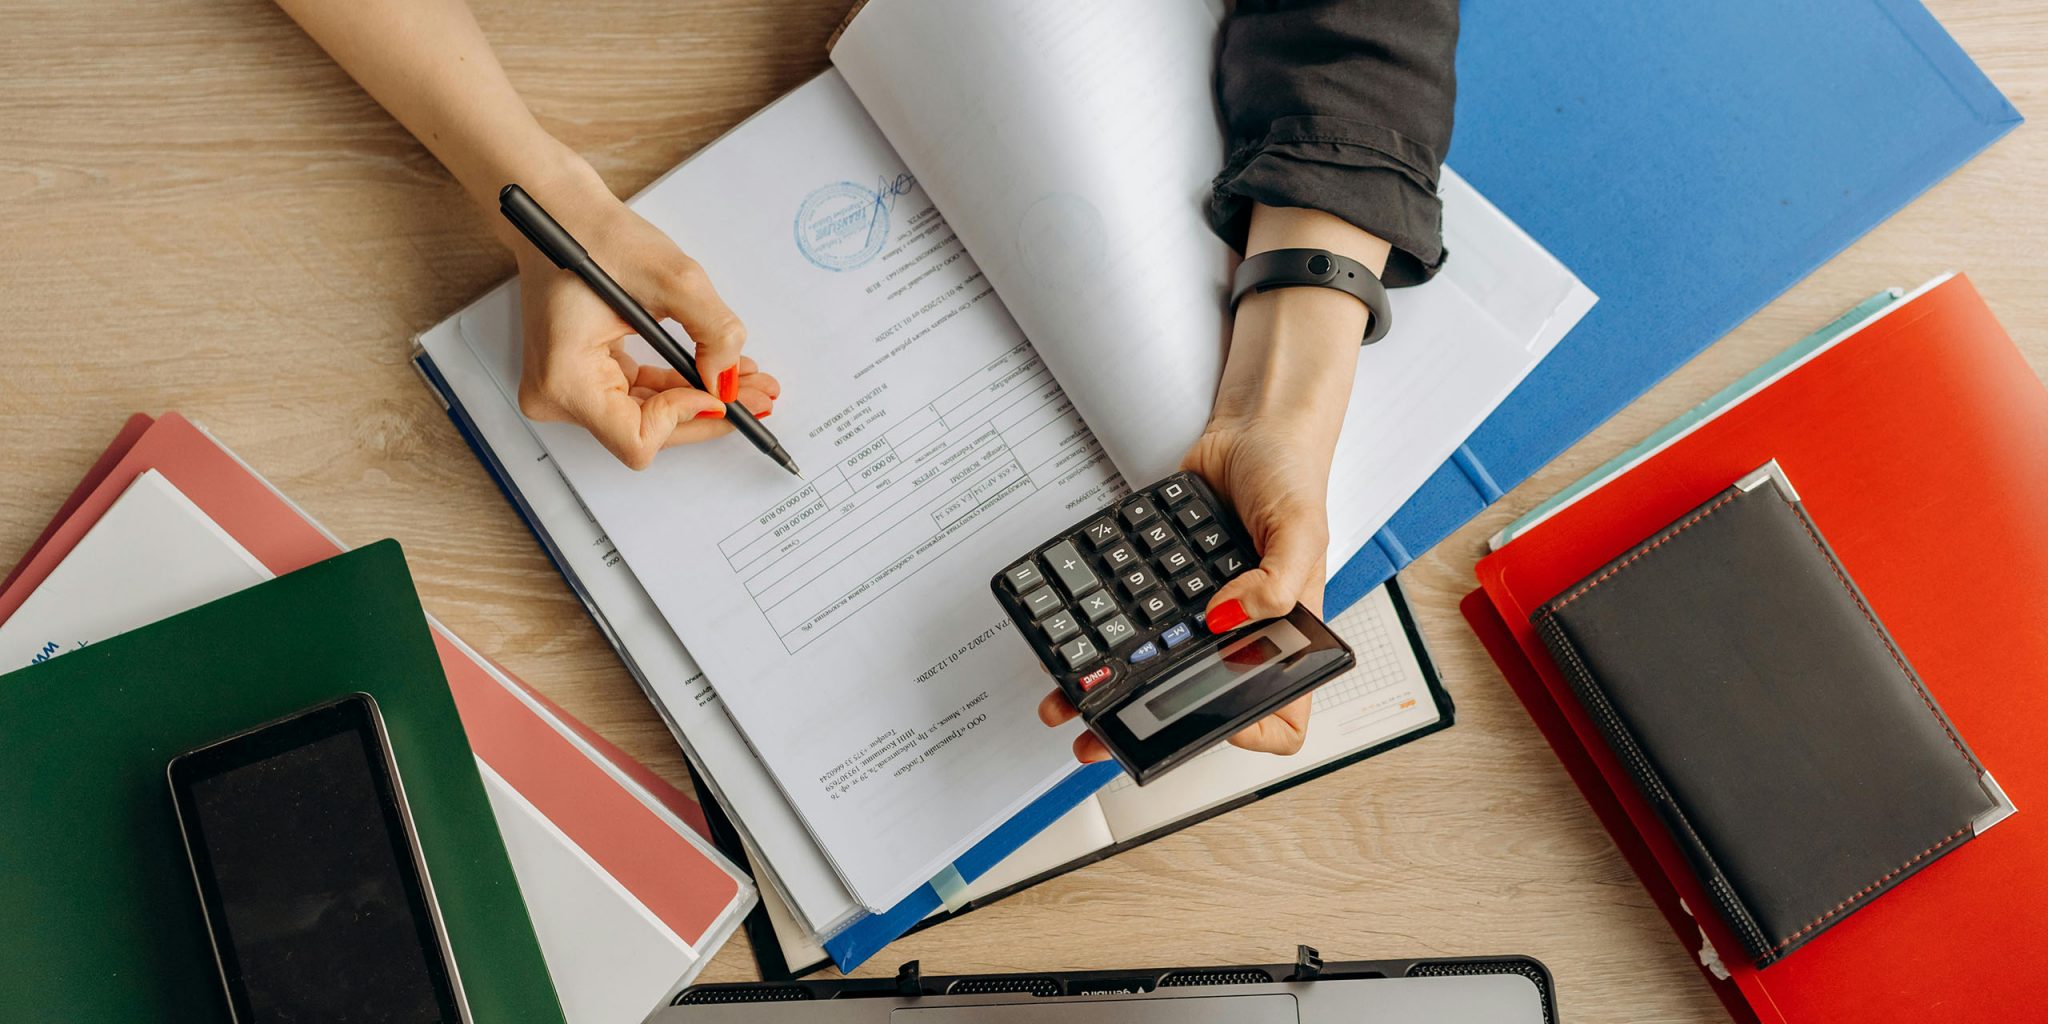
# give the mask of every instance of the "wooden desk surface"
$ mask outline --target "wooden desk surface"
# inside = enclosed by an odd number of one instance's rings
[[[176,409],[205,424],[339,536],[358,543],[392,535],[404,542],[428,607],[457,632],[670,779],[686,780],[680,755],[654,713],[408,366],[408,339],[511,273],[511,261],[440,168],[278,12],[262,0],[0,0],[0,402],[8,486],[0,491],[0,557],[13,561],[130,411]],[[2040,373],[2048,374],[2048,135],[2024,126],[1746,323],[1403,573],[1461,715],[1456,729],[1050,883],[897,944],[864,973],[885,973],[912,956],[943,972],[1282,960],[1303,940],[1332,958],[1525,952],[1553,968],[1571,1021],[1718,1021],[1722,1011],[1455,611],[1485,537],[1523,510],[1875,289],[1966,269]],[[480,20],[539,117],[628,194],[824,64],[823,45],[850,0],[730,4],[696,0],[477,0]],[[2023,112],[2048,109],[2048,9],[2027,0],[1933,0],[1930,6]],[[754,977],[744,939],[718,955],[705,981]]]

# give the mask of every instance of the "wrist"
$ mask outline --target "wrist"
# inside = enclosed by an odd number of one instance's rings
[[[1272,421],[1318,446],[1332,451],[1348,404],[1360,346],[1372,313],[1359,298],[1333,289],[1305,286],[1280,288],[1244,296],[1236,308],[1229,352],[1211,423],[1226,427],[1252,420]],[[1378,274],[1391,251],[1388,243],[1333,215],[1316,210],[1255,205],[1246,246],[1247,255],[1282,248],[1321,248],[1350,257]]]
[[[1212,421],[1225,427],[1259,419],[1277,424],[1321,447],[1333,447],[1349,401],[1362,336],[1369,313],[1355,297],[1328,288],[1284,288],[1246,297],[1238,308]]]
[[[1271,250],[1293,248],[1318,248],[1344,255],[1363,264],[1376,275],[1381,273],[1392,249],[1389,243],[1331,214],[1316,210],[1292,207],[1272,207],[1261,204],[1254,208],[1244,251],[1247,256]]]
[[[518,155],[461,177],[461,184],[483,214],[495,237],[516,254],[524,255],[531,248],[499,211],[499,193],[507,184],[518,183],[557,219],[574,231],[590,210],[619,202],[587,160],[542,131],[531,144],[520,148]]]

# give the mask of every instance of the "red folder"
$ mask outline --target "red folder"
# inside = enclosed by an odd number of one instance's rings
[[[1699,950],[1702,929],[1726,962],[1730,980],[1709,979],[1737,1021],[2004,1021],[2048,1018],[2048,686],[2048,394],[1965,277],[1930,287],[1522,535],[1477,565],[1481,588],[1464,600],[1464,614],[1687,948]],[[1847,569],[2018,812],[1768,969],[1751,967],[1660,822],[1555,669],[1528,618],[1541,603],[1754,468],[1776,458]]]

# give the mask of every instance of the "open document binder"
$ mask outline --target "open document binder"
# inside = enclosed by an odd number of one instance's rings
[[[1220,9],[1165,0],[1110,7],[1078,3],[953,5],[905,1],[868,6],[833,49],[834,67],[763,110],[634,197],[632,207],[718,272],[721,293],[750,327],[749,351],[785,383],[775,431],[809,475],[794,483],[742,445],[712,443],[668,451],[643,473],[628,471],[573,425],[527,423],[516,408],[522,345],[516,281],[494,290],[419,338],[424,360],[573,577],[716,791],[792,923],[847,967],[934,911],[976,897],[1012,851],[1060,819],[1071,846],[1035,863],[1033,875],[1332,760],[1446,723],[1449,712],[1402,627],[1391,591],[1354,609],[1372,669],[1327,690],[1311,746],[1299,760],[1242,757],[1135,799],[1104,791],[1114,770],[1074,771],[1063,730],[1049,735],[1033,713],[1047,681],[979,583],[1019,553],[1010,546],[1166,473],[1201,433],[1223,357],[1230,250],[1209,232],[1198,198],[1222,156],[1208,85]],[[1340,564],[1594,304],[1590,290],[1448,168],[1441,181],[1447,242],[1462,255],[1432,281],[1394,296],[1399,337],[1364,351],[1330,486],[1333,564]],[[1144,40],[1121,61],[1104,64],[1088,39]],[[999,101],[1018,109],[991,133],[987,113]],[[1104,117],[1130,129],[1104,136]]]
[[[830,961],[849,969],[908,931],[951,918],[1037,883],[1320,776],[1452,724],[1454,710],[1397,584],[1389,583],[1331,622],[1361,653],[1362,667],[1320,690],[1309,748],[1291,758],[1275,758],[1222,747],[1155,786],[1137,789],[1109,763],[1083,767],[974,847],[938,877],[885,914],[856,913],[816,929],[792,913],[789,888],[830,879],[814,845],[784,835],[781,850],[808,851],[814,860],[769,859],[729,806],[737,799],[754,799],[745,820],[775,826],[772,784],[719,706],[708,684],[694,670],[683,685],[654,673],[690,664],[678,641],[646,606],[644,594],[509,406],[464,401],[479,394],[474,367],[444,366],[422,348],[414,362],[451,419],[641,685],[686,754],[721,852],[754,870],[763,901],[745,923],[759,965],[768,979],[804,974]]]

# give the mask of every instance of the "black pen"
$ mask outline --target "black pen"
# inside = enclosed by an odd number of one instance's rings
[[[508,184],[499,194],[501,213],[531,242],[558,267],[573,273],[598,294],[628,325],[693,386],[707,391],[692,355],[681,346],[640,303],[627,293],[547,211],[517,184]],[[745,439],[790,472],[801,478],[800,470],[770,431],[747,409],[737,401],[726,404],[726,418]]]

